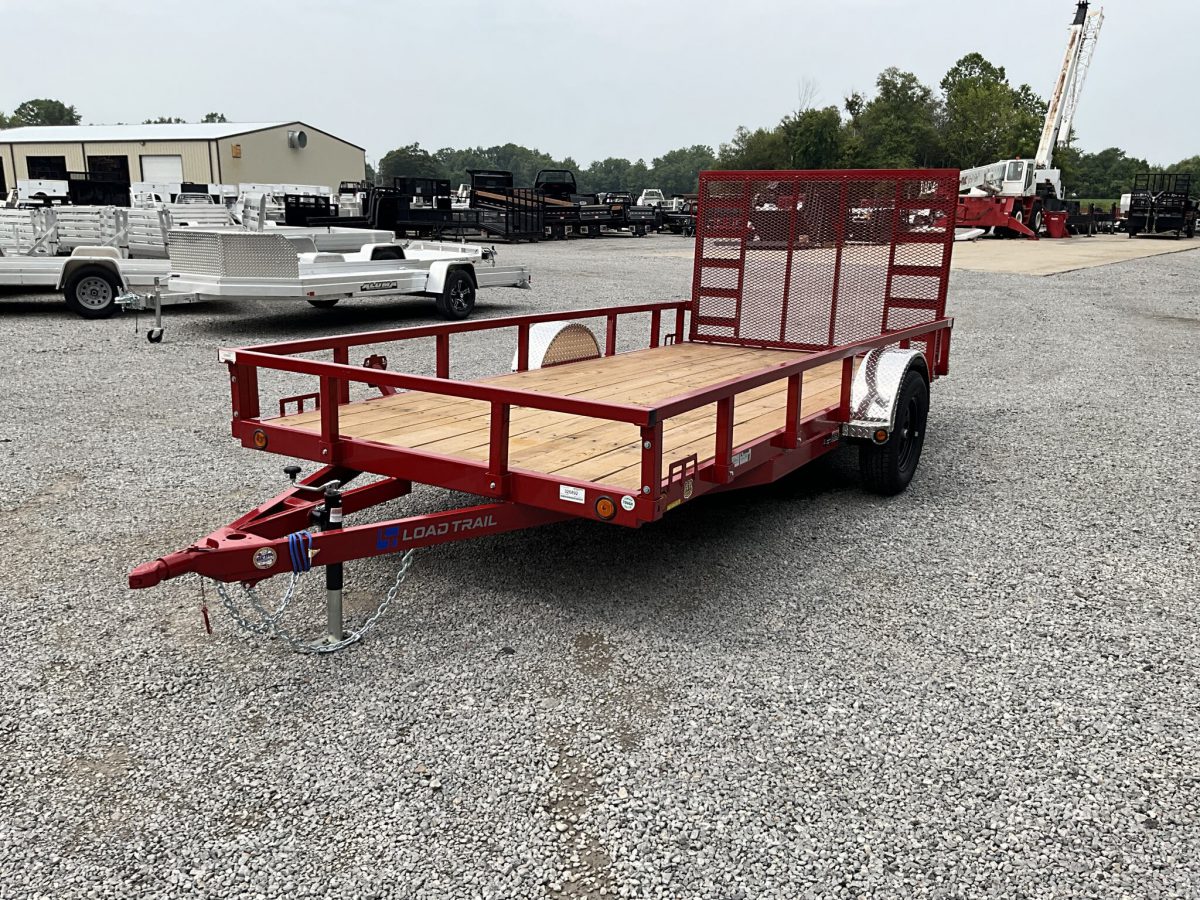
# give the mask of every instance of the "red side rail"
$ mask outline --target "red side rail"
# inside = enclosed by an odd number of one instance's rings
[[[662,434],[664,423],[677,415],[716,403],[718,424],[712,468],[698,473],[703,484],[725,484],[744,473],[747,462],[757,466],[801,445],[807,420],[800,415],[803,373],[833,362],[843,362],[843,388],[839,404],[820,414],[827,435],[849,419],[850,387],[853,358],[875,348],[918,341],[927,345],[928,370],[933,377],[946,373],[951,319],[939,320],[803,356],[792,363],[775,365],[660,403],[656,408],[612,403],[512,389],[497,385],[419,376],[269,353],[256,349],[227,352],[234,395],[233,434],[246,445],[319,462],[408,479],[571,515],[593,516],[592,510],[561,496],[562,486],[594,491],[604,486],[513,468],[509,462],[510,414],[513,406],[548,410],[638,426],[643,443],[641,488],[617,510],[613,523],[634,526],[662,517],[671,499],[663,492],[663,473]],[[472,399],[490,403],[489,453],[486,461],[466,460],[341,436],[339,428],[339,402],[343,402],[351,382]],[[321,417],[319,432],[278,425],[258,415],[257,372],[261,367],[318,377]],[[789,382],[787,426],[763,439],[761,449],[733,447],[734,406],[738,394],[782,379]],[[399,339],[439,333],[436,329],[404,329]],[[630,494],[629,489],[609,488],[615,502]],[[349,336],[335,340],[356,342],[364,336]],[[309,350],[315,342],[298,342]]]

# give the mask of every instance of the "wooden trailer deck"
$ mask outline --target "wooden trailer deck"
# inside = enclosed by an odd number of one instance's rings
[[[807,355],[803,352],[686,342],[547,368],[481,379],[481,383],[534,392],[650,407],[674,397],[772,366],[787,364]],[[641,459],[639,430],[635,426],[556,412],[514,407],[511,414],[509,463],[514,468],[636,491],[640,485]],[[486,402],[412,391],[343,404],[339,410],[340,435],[470,461],[488,460],[490,408]],[[786,379],[739,394],[735,406],[734,446],[749,442],[785,425]],[[664,423],[663,465],[695,453],[701,466],[713,458],[716,432],[716,404],[670,418]],[[807,417],[839,403],[842,365],[836,362],[804,373],[802,416]],[[270,420],[270,424],[320,432],[320,413],[314,410]]]

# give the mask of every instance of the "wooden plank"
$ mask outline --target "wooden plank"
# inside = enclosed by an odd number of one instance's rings
[[[538,446],[520,454],[523,467],[553,473],[564,467],[582,463],[606,452],[620,453],[631,449],[636,453],[639,436],[634,428],[617,423],[609,423],[603,427],[563,437],[548,429],[540,431],[542,440]],[[692,436],[715,434],[715,403],[664,421],[664,460],[670,461],[679,457],[672,456],[673,446],[683,443]],[[783,415],[787,381],[783,381],[783,398],[779,396],[779,386],[765,385],[738,395],[743,418],[759,410],[777,410]],[[809,387],[810,391],[836,390],[839,372],[834,370],[831,375],[817,378]],[[589,454],[581,451],[593,447],[602,452]],[[530,453],[536,449],[536,456]]]
[[[724,366],[725,362],[750,358],[759,351],[747,348],[718,347],[700,344],[682,344],[669,347],[654,348],[660,358],[648,361],[643,355],[653,351],[644,350],[522,373],[509,373],[477,381],[481,384],[492,384],[530,391],[567,396],[575,395],[581,389],[592,391],[626,382],[635,377],[653,381],[661,376],[651,375],[669,364],[671,371],[701,371],[716,360]],[[343,424],[378,421],[394,417],[408,422],[429,420],[428,408],[444,409],[447,422],[464,410],[471,409],[471,415],[487,415],[486,405],[479,407],[476,401],[423,392],[407,392],[385,397],[372,398],[345,405],[339,411]],[[274,419],[274,425],[317,428],[319,413],[311,411]]]
[[[674,396],[804,357],[804,352],[754,349],[736,346],[686,343],[659,347],[523,373],[508,373],[478,382],[549,394],[650,406]],[[584,416],[513,406],[511,412],[509,451],[511,467],[637,490],[641,474],[640,433],[634,426]],[[343,435],[474,460],[488,459],[489,403],[422,392],[404,392],[343,405],[339,411]],[[734,440],[741,445],[783,427],[786,421],[787,379],[740,393],[734,406]],[[695,453],[704,465],[713,458],[716,406],[711,404],[663,422],[663,464]],[[835,363],[804,373],[803,417],[837,403],[841,386],[841,363]],[[313,430],[319,429],[319,413],[311,411],[274,420],[278,424]]]
[[[662,375],[653,373],[643,374],[636,379],[617,385],[576,391],[568,395],[582,399],[592,398],[624,403],[650,406],[659,401],[759,368],[759,365],[747,366],[743,360],[734,364],[700,364],[684,373],[672,370],[669,380],[664,380]],[[473,439],[486,443],[486,422],[469,425],[459,421],[444,438],[447,443],[422,447],[432,452],[452,452],[474,446]],[[560,420],[550,418],[548,412],[533,410],[535,417],[522,416],[519,423],[514,421],[512,434],[515,436],[532,429],[541,430],[552,422]],[[577,416],[569,416],[576,424],[576,430],[585,430],[601,425],[613,424],[603,420]],[[536,416],[547,416],[543,421]]]
[[[600,399],[615,402],[647,405],[761,367],[764,361],[750,353],[710,354],[716,359],[699,359],[668,369],[648,368],[643,364],[634,368],[622,367],[619,381],[610,374],[606,383],[596,384],[594,379],[580,377],[573,387],[553,391],[554,395]],[[422,443],[446,439],[461,439],[474,432],[485,443],[487,439],[487,406],[479,401],[465,401],[473,405],[466,414],[467,407],[455,406],[439,419],[408,408],[398,410],[395,416],[373,417],[375,427],[365,430],[358,428],[361,418],[343,422],[344,433],[375,440],[403,439],[405,446],[416,446],[408,433],[411,425],[419,423],[432,427],[439,421],[445,425],[445,433],[430,438],[422,428]],[[526,415],[521,415],[514,422],[514,435],[538,425]],[[572,417],[580,422],[581,429],[596,421],[585,417]],[[454,446],[473,446],[460,440]],[[545,411],[532,410],[535,414],[552,415]],[[553,380],[546,383],[553,388]]]
[[[637,488],[640,475],[640,461],[636,443],[631,446],[615,447],[608,453],[573,461],[559,467],[535,466],[537,470],[572,478]],[[716,424],[716,405],[712,404],[699,410],[668,420],[666,424],[677,423],[675,427],[664,430],[663,462],[671,462],[695,453],[703,466],[714,457]],[[768,433],[785,425],[784,405],[787,394],[785,381],[767,395],[748,402],[741,394],[735,406],[734,440],[737,445]],[[837,402],[840,386],[838,380],[818,389],[807,388],[803,406],[803,415],[807,416]]]

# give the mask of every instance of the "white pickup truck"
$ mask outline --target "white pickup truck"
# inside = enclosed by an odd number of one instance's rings
[[[644,189],[638,198],[637,205],[642,206],[662,206],[666,204],[666,199],[663,193],[660,189]]]

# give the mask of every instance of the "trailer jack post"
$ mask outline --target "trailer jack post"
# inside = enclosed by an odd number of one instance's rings
[[[325,566],[325,574],[327,621],[326,634],[309,645],[316,651],[342,641],[345,637],[343,611],[344,562],[337,562]],[[325,489],[325,509],[322,519],[322,532],[339,531],[343,526],[343,514],[342,495],[335,481]]]

